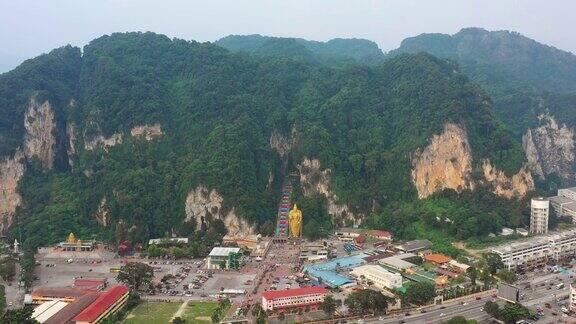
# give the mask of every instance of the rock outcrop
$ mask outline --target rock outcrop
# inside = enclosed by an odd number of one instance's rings
[[[24,139],[24,154],[29,160],[36,156],[41,162],[43,167],[47,169],[52,169],[54,165],[54,146],[56,142],[55,132],[56,124],[54,111],[49,102],[45,101],[41,104],[33,96],[29,102],[24,118],[24,124],[26,131]]]
[[[316,194],[320,194],[326,197],[326,201],[327,213],[331,216],[338,222],[348,219],[355,221],[359,221],[363,215],[353,213],[350,209],[348,205],[339,203],[338,198],[331,190],[331,170],[329,169],[322,170],[320,162],[318,159],[312,159],[304,158],[300,164],[297,167],[299,171],[300,181],[304,195],[309,196]]]
[[[68,139],[67,148],[67,152],[69,164],[71,166],[73,166],[73,158],[75,154],[76,156],[76,145],[75,147],[77,140],[77,129],[75,123],[71,123],[67,125],[66,130],[66,135]]]
[[[101,135],[99,135],[89,140],[85,140],[85,144],[84,146],[87,151],[92,151],[98,148],[103,148],[107,153],[109,148],[122,143],[122,134],[117,133],[107,138],[106,138]]]
[[[557,121],[550,115],[539,115],[540,124],[537,128],[529,129],[522,138],[524,150],[526,153],[529,168],[537,175],[543,179],[546,175],[554,173],[566,180],[575,180],[574,165],[575,160],[574,143],[574,131],[565,125],[558,125]]]
[[[521,197],[525,196],[529,191],[534,190],[534,182],[531,174],[529,171],[527,166],[522,167],[517,173],[510,178],[505,175],[503,171],[498,170],[492,166],[489,160],[483,160],[482,169],[486,182],[493,188],[493,192],[498,195],[506,198]]]
[[[149,141],[160,138],[164,135],[163,134],[160,124],[154,124],[152,125],[143,125],[137,126],[131,129],[131,135],[134,137],[142,138],[148,141]]]
[[[285,137],[276,130],[273,131],[270,137],[269,142],[270,147],[277,152],[280,156],[282,158],[286,157],[291,151],[291,150],[295,148],[297,144],[297,132],[294,127],[291,132],[290,137]]]
[[[110,213],[106,197],[103,197],[96,212],[92,215],[101,226],[106,227],[108,226],[109,222],[109,213]]]
[[[20,195],[17,190],[19,181],[23,177],[25,168],[24,163],[24,155],[22,151],[18,150],[13,157],[5,157],[0,163],[0,234],[3,234],[6,229],[13,223],[13,216],[17,207],[21,205],[22,200]]]
[[[238,217],[235,213],[234,207],[227,211],[223,209],[224,199],[216,190],[209,190],[204,186],[200,186],[190,191],[187,196],[185,205],[186,221],[196,221],[196,229],[200,229],[203,222],[209,223],[214,219],[221,219],[224,223],[230,236],[247,236],[255,233],[255,228],[245,220]]]
[[[463,128],[453,123],[446,123],[442,133],[432,137],[428,146],[421,151],[417,150],[414,154],[412,160],[412,180],[416,187],[419,198],[425,198],[438,191],[445,189],[452,189],[459,192],[465,189],[474,189],[474,183],[472,175],[472,156],[467,134]]]

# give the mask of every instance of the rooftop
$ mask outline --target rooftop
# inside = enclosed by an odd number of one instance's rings
[[[563,230],[565,231],[550,232],[546,235],[538,236],[519,241],[508,243],[501,245],[492,247],[491,250],[497,253],[504,254],[522,250],[539,246],[546,245],[563,240],[563,239],[576,238],[576,229]]]
[[[400,256],[392,256],[379,260],[379,263],[393,267],[393,268],[402,270],[414,267],[415,265],[402,259]]]
[[[64,308],[60,311],[51,317],[45,322],[42,324],[55,324],[70,323],[74,317],[82,311],[98,298],[99,293],[93,292],[77,299],[73,302],[69,304]]]
[[[327,289],[320,287],[312,286],[306,287],[293,289],[274,291],[266,291],[262,293],[262,297],[268,300],[290,297],[307,295],[328,293]]]
[[[42,304],[35,308],[32,315],[32,318],[41,323],[43,323],[51,317],[53,316],[69,304],[65,302],[60,300],[52,300],[54,301],[49,301]]]
[[[389,271],[386,269],[380,266],[376,265],[366,265],[355,268],[351,272],[355,275],[361,275],[365,273],[380,277],[383,276],[395,275],[399,276],[400,274]]]
[[[226,257],[231,253],[238,253],[240,252],[240,248],[234,247],[216,247],[214,248],[213,248],[209,255],[210,256],[221,256]]]
[[[415,240],[407,242],[399,246],[400,249],[408,252],[413,251],[427,249],[431,247],[433,243],[426,239],[424,240]]]
[[[384,237],[388,238],[392,237],[392,234],[390,232],[383,230],[372,230],[371,233],[373,236],[378,237]]]
[[[56,287],[50,287],[42,288],[42,287],[33,291],[32,294],[33,297],[61,298],[75,298],[80,297],[90,292],[86,289],[78,288]]]
[[[105,284],[106,280],[102,279],[81,279],[79,278],[74,280],[74,282],[73,286],[77,288],[94,289],[96,289]]]
[[[451,258],[442,254],[434,253],[433,254],[429,254],[424,256],[424,259],[429,262],[432,262],[440,264],[447,263],[452,260]]]
[[[79,321],[92,322],[96,320],[100,315],[113,305],[125,295],[129,292],[128,288],[124,286],[114,286],[99,295],[99,297],[85,309],[76,316],[74,317],[74,321]]]

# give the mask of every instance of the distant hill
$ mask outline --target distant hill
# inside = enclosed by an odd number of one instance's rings
[[[361,63],[370,64],[383,61],[385,57],[384,53],[378,48],[377,44],[371,41],[363,39],[347,39],[337,38],[326,42],[314,41],[310,41],[299,38],[286,38],[257,35],[230,35],[215,42],[215,44],[234,52],[241,52],[248,53],[260,56],[267,56],[284,57],[311,62],[317,62],[329,65],[334,65],[350,63]]]
[[[481,84],[493,90],[512,89],[522,88],[528,90],[558,92],[569,92],[576,91],[576,56],[569,52],[539,43],[516,32],[502,31],[489,31],[479,28],[466,28],[453,35],[439,34],[425,34],[405,39],[399,48],[388,54],[392,56],[402,53],[408,53],[427,52],[436,56],[453,59],[460,64],[464,72],[470,76],[472,80]]]

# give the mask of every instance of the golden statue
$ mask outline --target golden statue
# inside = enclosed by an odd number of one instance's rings
[[[67,243],[74,244],[78,241],[77,240],[74,234],[72,233],[70,233],[67,240]]]
[[[301,210],[298,209],[296,204],[295,203],[293,208],[289,213],[289,222],[290,236],[294,238],[296,237],[300,237],[301,236],[302,228],[302,214]]]

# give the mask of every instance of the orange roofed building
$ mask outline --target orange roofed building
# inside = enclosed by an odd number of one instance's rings
[[[452,259],[449,257],[442,254],[436,253],[432,253],[434,254],[429,254],[424,256],[425,261],[428,262],[438,265],[443,265],[451,261]]]

